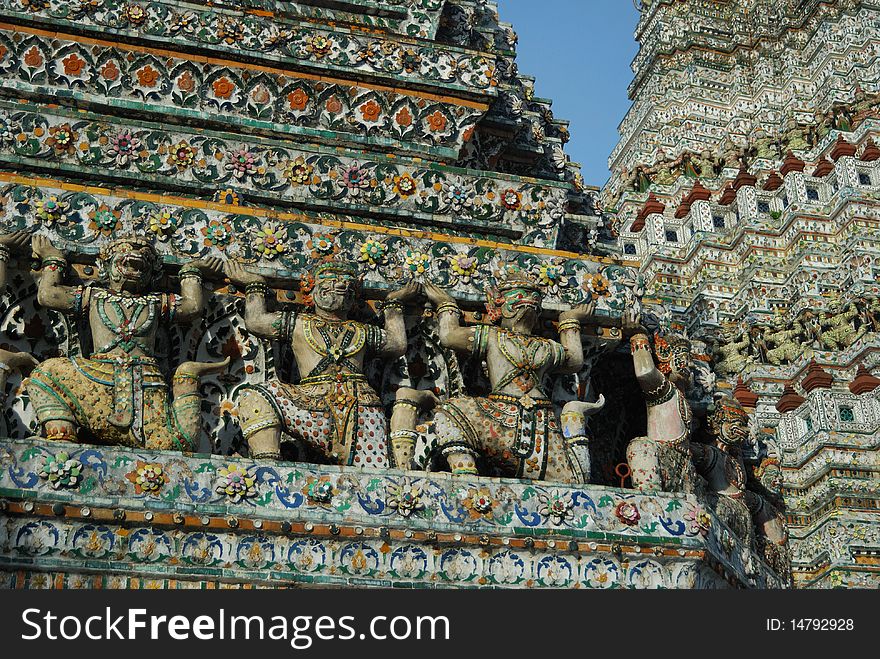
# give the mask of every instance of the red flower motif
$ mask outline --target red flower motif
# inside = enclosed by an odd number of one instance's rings
[[[151,88],[155,86],[156,82],[159,78],[159,73],[149,65],[148,65],[137,71],[137,75],[140,85],[147,88]]]
[[[365,121],[370,122],[377,122],[381,113],[381,106],[376,101],[371,99],[360,107],[360,111]]]
[[[120,70],[112,60],[104,65],[101,70],[101,75],[105,80],[110,81],[117,80],[120,74]]]
[[[522,204],[522,197],[520,193],[512,189],[508,189],[501,194],[501,203],[504,208],[511,211],[519,210]]]
[[[66,58],[62,62],[64,69],[66,75],[78,76],[81,74],[86,63],[82,58],[78,57],[76,53],[72,53]]]
[[[307,93],[303,89],[298,88],[288,94],[287,98],[290,106],[293,111],[304,111],[310,99]]]
[[[224,76],[213,82],[214,93],[217,98],[226,99],[230,98],[235,89],[235,85],[230,80]]]
[[[627,501],[622,501],[615,507],[615,515],[622,524],[629,526],[635,526],[639,523],[641,516],[636,505]]]
[[[403,107],[396,115],[395,118],[396,122],[402,127],[406,128],[412,125],[413,119],[412,115],[407,107]]]
[[[180,90],[186,92],[192,92],[195,88],[195,83],[191,74],[189,71],[185,71],[177,78],[177,85]]]
[[[427,117],[428,126],[432,132],[441,132],[446,128],[448,121],[445,115],[441,111],[437,110],[434,113]]]
[[[32,68],[36,68],[42,65],[43,61],[43,58],[40,52],[36,47],[37,46],[32,46],[27,52],[24,57],[25,64]]]
[[[326,108],[329,113],[334,114],[339,113],[342,109],[342,104],[340,100],[335,96],[331,96],[326,103]]]

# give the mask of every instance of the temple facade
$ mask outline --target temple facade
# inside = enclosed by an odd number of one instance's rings
[[[631,110],[604,190],[586,185],[564,149],[571,130],[516,66],[517,34],[487,0],[224,0],[183,4],[169,0],[0,0],[0,538],[0,585],[17,588],[426,587],[549,588],[767,588],[871,585],[877,574],[877,366],[876,197],[880,151],[870,138],[880,96],[874,28],[880,11],[871,2],[642,1]]]
[[[621,253],[640,262],[647,302],[691,337],[706,342],[717,381],[753,413],[753,462],[761,473],[772,470],[780,480],[791,537],[793,579],[797,587],[877,587],[879,546],[877,380],[878,226],[880,71],[878,52],[880,6],[855,0],[829,2],[701,1],[642,1],[637,36],[642,48],[633,65],[632,108],[620,126],[621,140],[610,159],[612,177],[602,194]]]

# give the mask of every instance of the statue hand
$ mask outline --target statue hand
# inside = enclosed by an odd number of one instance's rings
[[[419,283],[414,280],[410,280],[406,285],[399,289],[390,293],[387,297],[387,301],[392,302],[407,302],[415,298],[421,293],[422,287]]]
[[[31,237],[29,233],[24,231],[18,231],[16,232],[0,235],[0,245],[4,245],[12,250],[22,250],[30,243]]]
[[[249,271],[241,264],[235,261],[226,261],[225,270],[227,276],[231,282],[240,286],[246,286],[250,284],[261,283],[265,283],[265,278],[259,274]]]
[[[202,259],[196,260],[189,263],[189,267],[195,267],[206,277],[218,277],[224,272],[223,260],[217,257],[210,257]]]
[[[622,329],[624,335],[648,334],[647,330],[642,326],[640,314],[636,309],[627,309],[624,313],[622,320]]]
[[[593,315],[595,308],[595,301],[590,301],[590,302],[573,307],[572,309],[561,313],[559,317],[559,321],[572,320],[576,320],[582,323]]]
[[[438,306],[445,303],[454,302],[453,298],[439,287],[431,282],[426,282],[424,285],[424,291],[429,301],[436,306]]]
[[[38,235],[34,235],[31,241],[31,249],[33,254],[40,259],[45,259],[50,257],[63,258],[63,254],[60,250],[53,246],[46,236]]]

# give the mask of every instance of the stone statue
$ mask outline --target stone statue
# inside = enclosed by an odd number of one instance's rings
[[[580,324],[593,313],[593,303],[579,306],[559,316],[560,342],[533,335],[541,309],[542,293],[540,287],[520,272],[510,272],[489,292],[487,306],[490,320],[501,325],[461,326],[462,312],[453,299],[437,286],[426,283],[425,290],[428,298],[438,309],[441,345],[484,361],[492,389],[487,397],[456,396],[441,404],[428,427],[432,449],[445,458],[454,474],[478,474],[572,483],[587,483],[590,473],[586,417],[598,412],[605,403],[602,397],[595,403],[570,402],[563,410],[564,427],[561,432],[550,400],[541,388],[542,378],[549,373],[572,374],[580,371],[584,363]]]
[[[784,509],[782,469],[777,458],[773,456],[768,456],[752,469],[746,492],[746,502],[758,531],[756,538],[758,548],[772,568],[779,574],[789,574],[791,567],[791,551],[788,541],[788,529],[784,514],[780,511]]]
[[[794,116],[789,115],[785,121],[783,136],[783,141],[786,149],[792,151],[799,151],[808,149],[810,145],[805,137],[807,132],[806,128],[799,125]]]
[[[29,373],[38,362],[30,353],[10,351],[0,348],[0,402],[4,396],[7,377],[11,371],[17,370],[25,374]],[[0,236],[0,295],[2,295],[6,284],[7,276],[7,263],[12,250],[21,250],[30,244],[30,235],[25,232],[17,232]]]
[[[772,327],[763,335],[768,346],[771,346],[767,352],[767,361],[773,365],[789,364],[796,360],[804,351],[803,326],[796,320],[789,322],[781,315],[774,319]]]
[[[723,376],[734,375],[742,372],[743,368],[752,360],[748,353],[751,342],[751,337],[744,325],[733,323],[725,325],[721,331],[721,341],[717,342],[714,348],[716,363],[716,369],[719,375]]]
[[[633,486],[641,491],[693,491],[693,479],[689,448],[692,413],[685,394],[691,388],[693,380],[690,363],[690,343],[683,339],[675,338],[667,340],[658,337],[655,341],[655,350],[659,364],[655,364],[649,337],[634,318],[625,318],[625,332],[634,332],[630,340],[636,377],[645,396],[647,408],[647,435],[631,440],[627,448],[627,459],[630,469]]]
[[[264,279],[235,262],[228,262],[227,273],[231,280],[245,288],[246,298],[245,325],[256,336],[290,343],[298,367],[303,376],[298,385],[272,380],[262,385],[249,386],[241,391],[238,404],[242,430],[253,459],[280,459],[282,432],[301,442],[311,461],[374,468],[389,468],[390,457],[385,416],[381,401],[364,375],[364,360],[369,353],[391,360],[404,356],[408,347],[402,305],[420,293],[420,285],[413,280],[388,296],[384,304],[385,328],[350,320],[351,311],[359,299],[360,280],[356,265],[340,261],[329,260],[319,264],[307,278],[303,288],[307,303],[314,310],[304,313],[268,311],[265,298],[268,289]]]
[[[715,408],[707,419],[709,430],[715,441],[714,445],[691,443],[690,450],[697,473],[706,480],[711,503],[719,516],[737,536],[748,543],[752,543],[753,535],[751,517],[745,502],[746,472],[741,453],[742,443],[749,437],[748,416],[740,404],[733,398],[725,397],[715,401]]]
[[[760,540],[757,544],[767,548],[764,554],[783,555],[788,536],[784,518],[765,496],[748,488],[748,475],[742,456],[742,445],[750,436],[748,415],[739,402],[732,397],[724,396],[717,399],[714,409],[707,419],[709,431],[714,438],[714,444],[691,444],[691,451],[696,471],[705,478],[717,514],[741,539],[752,544],[755,540],[755,529]]]
[[[107,288],[90,284],[74,287],[62,284],[68,265],[61,252],[42,236],[33,237],[32,250],[41,261],[41,274],[38,285],[38,302],[46,307],[85,318],[90,328],[94,351],[90,356],[53,358],[39,364],[25,385],[46,439],[189,451],[197,448],[201,405],[198,389],[200,376],[223,371],[230,360],[213,364],[186,362],[177,368],[173,378],[173,400],[169,400],[169,390],[155,353],[157,332],[161,322],[190,322],[200,317],[204,309],[203,275],[219,272],[219,259],[195,260],[180,269],[180,295],[148,292],[162,270],[158,256],[149,241],[138,237],[121,237],[101,249],[97,265]]]
[[[859,315],[858,307],[853,303],[845,304],[839,300],[834,300],[827,311],[822,312],[819,321],[822,329],[820,341],[826,350],[839,350],[847,348],[852,345],[868,331],[864,325],[858,331],[855,326],[855,320]]]

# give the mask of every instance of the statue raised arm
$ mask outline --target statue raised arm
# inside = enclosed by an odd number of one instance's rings
[[[351,320],[349,316],[360,295],[360,281],[356,266],[340,261],[327,261],[319,264],[307,278],[304,289],[309,310],[301,313],[269,311],[266,304],[267,286],[263,278],[234,263],[227,265],[229,279],[245,287],[246,302],[245,323],[248,330],[261,337],[290,343],[302,378],[297,385],[276,380],[242,389],[239,399],[241,426],[252,456],[259,459],[279,459],[282,433],[301,442],[315,462],[382,468],[390,466],[390,454],[384,411],[378,396],[368,383],[364,371],[364,361],[369,354],[395,359],[405,355],[407,343],[403,313],[404,304],[420,293],[420,286],[414,281],[389,294],[382,306],[385,319],[384,328]]]
[[[646,401],[647,411],[647,436],[632,439],[627,448],[627,460],[630,468],[633,485],[642,491],[690,491],[694,487],[689,448],[692,415],[685,394],[692,385],[690,361],[690,343],[677,337],[667,341],[658,337],[655,342],[655,350],[659,364],[655,362],[650,339],[635,317],[625,319],[624,332],[632,335],[630,340],[635,374]]]
[[[37,301],[49,308],[86,319],[95,351],[88,357],[65,357],[46,360],[35,369],[26,386],[45,437],[51,440],[82,441],[160,449],[193,450],[197,449],[200,415],[199,381],[202,376],[225,369],[230,360],[214,364],[187,362],[177,368],[173,378],[173,401],[164,375],[160,370],[156,353],[156,338],[160,323],[190,322],[201,314],[204,307],[202,276],[218,272],[220,263],[216,258],[185,264],[180,271],[180,293],[150,293],[150,287],[161,272],[160,259],[149,241],[138,237],[119,238],[101,249],[97,265],[105,286],[93,285],[68,286],[63,282],[69,265],[61,252],[42,236],[34,236],[31,249],[41,262]]]
[[[5,395],[6,380],[11,371],[17,370],[25,374],[29,373],[39,362],[29,353],[12,351],[0,348],[0,403]],[[7,280],[7,264],[12,252],[25,250],[31,239],[29,234],[25,232],[15,232],[13,233],[0,235],[0,296],[2,296]]]
[[[575,434],[568,441],[563,437],[550,400],[541,387],[543,376],[553,373],[576,373],[583,366],[583,353],[580,335],[581,324],[592,312],[592,305],[583,305],[563,314],[559,321],[560,342],[533,335],[541,309],[542,292],[540,288],[521,272],[508,274],[489,295],[487,308],[490,320],[500,325],[462,326],[463,313],[452,298],[434,284],[425,284],[427,298],[437,308],[440,341],[444,346],[485,361],[492,390],[487,397],[455,396],[441,404],[427,430],[426,442],[447,461],[454,474],[483,474],[574,483],[584,483],[589,477],[589,453],[577,449],[586,443],[586,433]],[[407,431],[415,443],[419,433],[400,424],[393,433],[402,439]],[[604,403],[583,404],[580,414],[595,413]],[[404,391],[397,404],[406,404],[408,391]]]

